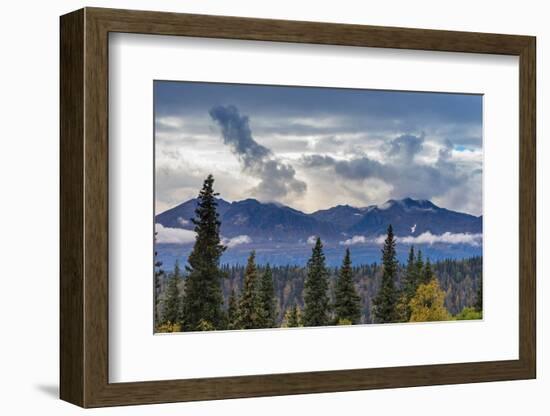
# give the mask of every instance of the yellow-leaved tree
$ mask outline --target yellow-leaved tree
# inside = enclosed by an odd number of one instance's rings
[[[441,290],[437,279],[433,278],[427,283],[419,285],[414,296],[409,303],[411,313],[410,322],[444,321],[452,318],[444,305],[445,297],[445,292]]]

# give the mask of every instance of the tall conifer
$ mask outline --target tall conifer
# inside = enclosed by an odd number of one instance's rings
[[[221,284],[223,274],[219,266],[220,258],[225,249],[220,240],[220,225],[219,216],[216,209],[217,205],[216,195],[213,188],[214,178],[210,174],[205,180],[198,197],[198,202],[193,221],[195,226],[196,238],[194,247],[188,259],[188,275],[185,281],[185,289],[183,307],[184,330],[199,330],[210,325],[215,329],[219,329],[224,326],[223,299]]]
[[[236,329],[238,326],[237,318],[238,320],[238,310],[237,297],[234,288],[232,288],[228,301],[227,319],[228,329]]]
[[[388,227],[387,234],[382,251],[383,274],[380,288],[377,296],[372,300],[375,307],[374,312],[376,322],[382,323],[397,322],[399,319],[396,306],[397,306],[398,296],[395,284],[397,274],[396,243],[393,230],[391,223]]]
[[[425,284],[429,284],[434,277],[434,275],[432,270],[431,265],[429,258],[426,261],[424,269],[423,279],[423,283]]]
[[[173,324],[179,323],[181,315],[180,307],[181,303],[179,288],[179,284],[181,280],[181,274],[178,261],[176,259],[174,270],[168,280],[165,296],[162,306],[162,323],[164,324],[168,323]]]
[[[255,262],[255,253],[253,250],[249,256],[246,267],[242,291],[239,303],[238,327],[241,329],[249,329],[260,328],[260,303],[258,289],[258,274]]]
[[[294,304],[287,312],[285,316],[286,326],[290,328],[299,327],[301,326],[301,319],[300,312],[296,304]]]
[[[259,294],[260,311],[259,316],[259,326],[262,328],[271,328],[276,326],[276,314],[275,293],[272,274],[269,264],[268,263],[260,281]]]
[[[335,303],[336,323],[343,321],[348,321],[354,324],[359,323],[361,316],[361,299],[356,290],[353,281],[353,274],[351,264],[350,251],[348,247],[346,249],[345,255],[336,284],[335,295]]]
[[[329,324],[329,308],[328,285],[328,271],[325,264],[325,257],[323,253],[323,246],[320,238],[317,238],[315,245],[312,250],[312,255],[307,264],[307,276],[304,285],[304,299],[303,326],[323,326]]]

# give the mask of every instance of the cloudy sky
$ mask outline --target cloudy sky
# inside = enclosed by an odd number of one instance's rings
[[[158,213],[196,196],[205,177],[211,172],[216,179],[215,187],[221,197],[229,201],[251,198],[282,203],[305,212],[346,204],[361,207],[401,198],[428,199],[443,207],[477,215],[482,214],[482,96],[473,95],[321,88],[289,87],[155,81],[156,211]]]

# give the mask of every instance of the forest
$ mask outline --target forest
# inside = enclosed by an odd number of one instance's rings
[[[166,273],[158,260],[155,264],[155,332],[170,332],[251,329],[286,327],[342,325],[482,319],[482,257],[474,257],[460,260],[452,259],[432,263],[411,245],[406,264],[399,264],[396,255],[396,241],[391,224],[388,224],[386,238],[382,247],[380,263],[365,265],[353,265],[353,252],[348,248],[344,248],[340,267],[326,267],[322,239],[317,238],[312,248],[311,256],[306,265],[269,266],[256,264],[254,250],[250,254],[246,265],[220,265],[220,258],[226,248],[221,244],[219,216],[216,211],[216,194],[213,188],[214,178],[210,175],[204,182],[193,222],[197,238],[187,263],[183,268],[177,263],[172,271]]]

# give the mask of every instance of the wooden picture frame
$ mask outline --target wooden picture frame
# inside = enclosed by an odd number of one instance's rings
[[[535,37],[522,36],[305,22],[92,8],[86,8],[62,16],[60,21],[61,39],[61,105],[61,152],[60,333],[60,395],[62,399],[83,407],[93,407],[328,392],[536,378],[536,218],[535,79]],[[348,370],[124,383],[110,383],[108,377],[108,67],[108,36],[110,32],[305,43],[509,55],[519,56],[520,181],[519,326],[519,359],[515,360]]]

